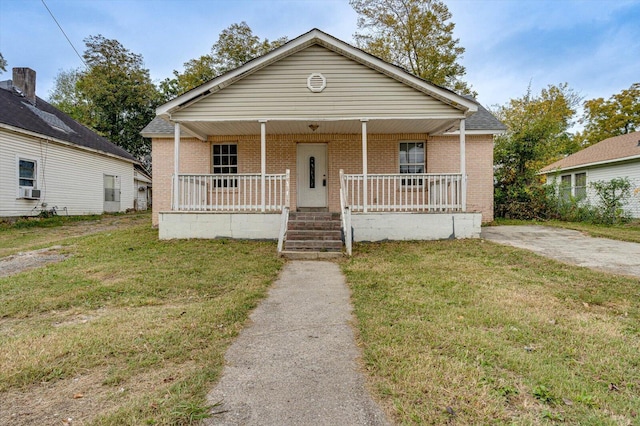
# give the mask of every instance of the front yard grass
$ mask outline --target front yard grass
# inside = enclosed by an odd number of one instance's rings
[[[224,352],[244,324],[249,312],[266,293],[283,263],[276,257],[275,243],[220,240],[161,241],[148,222],[119,230],[62,240],[63,250],[72,256],[63,262],[0,279],[0,424],[60,424],[71,416],[75,424],[118,425],[129,424],[191,424],[207,414],[206,395],[222,369]],[[3,235],[14,235],[18,244],[22,244],[21,234],[12,231]],[[41,244],[44,240],[36,238],[23,244]]]
[[[567,265],[520,250],[480,240],[430,242],[391,242],[357,245],[352,258],[342,264],[352,291],[364,361],[375,393],[399,424],[540,424],[621,425],[640,424],[640,287],[638,280]]]

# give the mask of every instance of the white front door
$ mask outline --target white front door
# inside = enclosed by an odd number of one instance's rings
[[[327,145],[321,143],[305,144],[301,143],[297,145],[297,207],[327,208],[327,186],[328,182],[327,169]]]

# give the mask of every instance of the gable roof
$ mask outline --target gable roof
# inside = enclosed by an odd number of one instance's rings
[[[590,166],[617,162],[635,159],[640,159],[640,131],[631,133],[606,139],[551,164],[541,169],[540,173],[543,173]]]
[[[52,139],[121,158],[137,164],[138,160],[125,150],[81,124],[37,96],[35,105],[33,105],[8,82],[4,82],[0,89],[0,127],[31,132],[43,137]]]
[[[317,44],[362,64],[433,97],[448,105],[460,110],[469,115],[477,111],[476,103],[450,90],[433,84],[410,73],[402,68],[382,60],[332,36],[318,29],[312,30],[257,58],[252,59],[243,65],[211,80],[158,107],[156,111],[157,115],[168,119],[173,112],[185,108],[202,98],[217,92],[239,80],[264,68],[269,65],[306,48],[312,45]]]

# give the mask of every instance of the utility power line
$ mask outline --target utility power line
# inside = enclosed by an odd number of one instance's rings
[[[84,60],[75,47],[53,14],[45,2],[45,0],[41,0],[42,3],[47,10],[54,21],[74,51],[86,68],[88,68],[88,67]]]

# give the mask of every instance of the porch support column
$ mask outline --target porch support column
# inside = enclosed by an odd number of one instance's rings
[[[367,147],[367,125],[368,119],[361,119],[362,127],[362,156],[363,192],[363,212],[367,213],[368,199],[368,170]]]
[[[173,185],[173,200],[172,211],[179,211],[179,180],[178,176],[179,172],[180,146],[180,125],[177,121],[174,125],[174,162]]]
[[[467,190],[467,184],[466,161],[466,151],[465,128],[465,119],[461,119],[459,128],[460,130],[460,172],[462,177],[461,188],[461,208],[463,212],[466,212]]]
[[[259,120],[261,131],[261,211],[264,212],[266,211],[265,197],[266,193],[266,126],[267,120]]]

